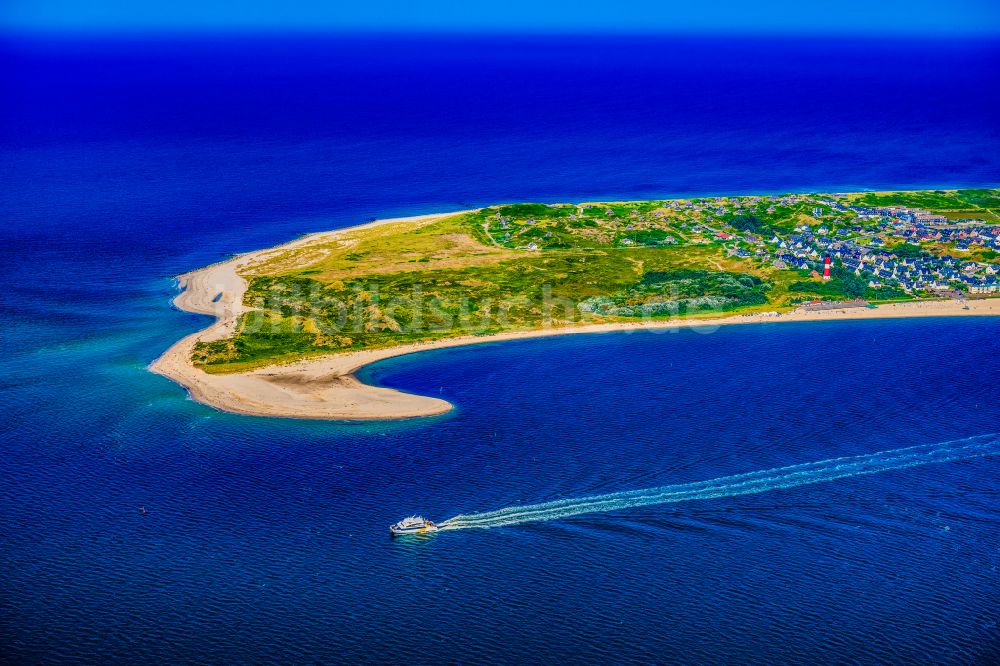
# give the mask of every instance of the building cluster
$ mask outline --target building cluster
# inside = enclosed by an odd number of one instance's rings
[[[832,257],[857,276],[868,277],[871,287],[889,286],[897,287],[911,293],[921,291],[940,291],[958,288],[973,293],[1000,293],[1000,267],[992,263],[967,260],[957,256],[938,255],[925,252],[903,252],[887,249],[886,237],[918,247],[925,243],[951,244],[957,253],[969,252],[971,244],[1000,251],[1000,227],[976,219],[950,223],[945,217],[921,210],[903,207],[849,207],[839,203],[824,201],[833,211],[849,211],[857,214],[854,225],[835,229],[824,224],[817,227],[801,224],[788,236],[773,235],[767,243],[756,241],[758,255],[771,254],[775,267],[816,271],[826,256]],[[749,252],[736,248],[733,254],[750,257]]]
[[[792,194],[788,195],[752,196],[741,197],[727,201],[720,198],[688,200],[678,200],[665,202],[663,208],[680,212],[690,212],[702,214],[706,220],[710,220],[717,216],[742,213],[761,210],[761,206],[768,206],[765,212],[772,213],[776,212],[776,206],[793,206],[806,200],[806,196]]]
[[[835,210],[845,211],[849,210],[855,213],[860,221],[873,221],[896,220],[909,223],[938,224],[947,224],[948,217],[928,211],[901,206],[874,207],[864,206],[847,206],[838,202],[824,202]]]

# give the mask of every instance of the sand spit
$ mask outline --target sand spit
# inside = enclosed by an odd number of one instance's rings
[[[253,252],[179,276],[181,291],[173,303],[183,310],[217,317],[210,327],[179,340],[149,367],[152,371],[165,376],[184,386],[195,400],[229,412],[262,416],[338,420],[383,420],[440,415],[453,407],[447,401],[364,384],[353,375],[359,368],[382,359],[424,351],[488,342],[560,335],[677,328],[693,328],[707,333],[722,325],[789,322],[953,316],[1000,316],[1000,299],[925,301],[883,305],[876,308],[855,307],[817,311],[799,310],[788,313],[760,313],[722,318],[585,325],[510,332],[487,336],[465,336],[382,349],[330,355],[244,373],[216,375],[203,372],[192,364],[191,355],[196,342],[223,339],[233,334],[240,316],[247,310],[242,301],[247,285],[240,272],[274,256],[278,252],[330,241],[350,231],[389,223],[430,221],[454,213],[390,219],[339,230],[309,235],[275,248]]]

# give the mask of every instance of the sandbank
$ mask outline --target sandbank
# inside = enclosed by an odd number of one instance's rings
[[[191,359],[196,342],[222,339],[233,335],[241,315],[247,310],[242,300],[248,285],[240,272],[281,252],[331,240],[352,230],[399,222],[432,221],[455,212],[384,220],[328,232],[312,234],[274,248],[251,252],[177,277],[182,291],[173,302],[182,310],[216,316],[215,323],[178,341],[150,366],[150,370],[167,377],[184,386],[194,400],[228,412],[259,416],[337,420],[384,420],[433,416],[448,412],[453,406],[445,400],[364,384],[354,376],[360,368],[383,359],[430,350],[482,343],[570,334],[603,333],[621,331],[690,328],[708,332],[722,325],[922,317],[967,316],[1000,316],[1000,299],[930,300],[880,305],[876,308],[848,308],[817,311],[768,312],[703,319],[683,319],[567,326],[508,332],[486,336],[463,336],[387,348],[335,354],[236,374],[209,374],[194,366]]]

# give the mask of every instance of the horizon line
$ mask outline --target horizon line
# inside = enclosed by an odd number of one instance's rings
[[[735,28],[699,29],[683,28],[626,28],[606,30],[569,29],[565,30],[505,28],[462,29],[450,28],[395,28],[287,26],[279,29],[241,26],[195,26],[177,27],[129,26],[102,27],[90,26],[74,28],[35,26],[15,26],[0,24],[0,37],[49,38],[157,38],[224,37],[280,38],[293,37],[380,37],[397,38],[418,37],[441,38],[490,38],[649,38],[706,37],[732,38],[871,39],[890,41],[921,39],[955,40],[960,39],[1000,39],[1000,26],[985,26],[981,28],[934,30],[897,28],[891,32],[875,26],[853,30],[805,30],[801,29],[747,30]]]

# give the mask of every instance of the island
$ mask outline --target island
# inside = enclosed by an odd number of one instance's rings
[[[699,197],[688,199],[562,204],[523,203],[373,222],[306,236],[281,246],[249,253],[179,276],[178,308],[215,317],[214,324],[177,342],[149,367],[184,386],[194,399],[226,411],[263,416],[345,420],[406,418],[442,414],[452,408],[448,401],[365,384],[356,378],[355,371],[377,360],[432,349],[519,338],[671,327],[696,327],[810,320],[1000,314],[1000,235],[1000,189]]]

